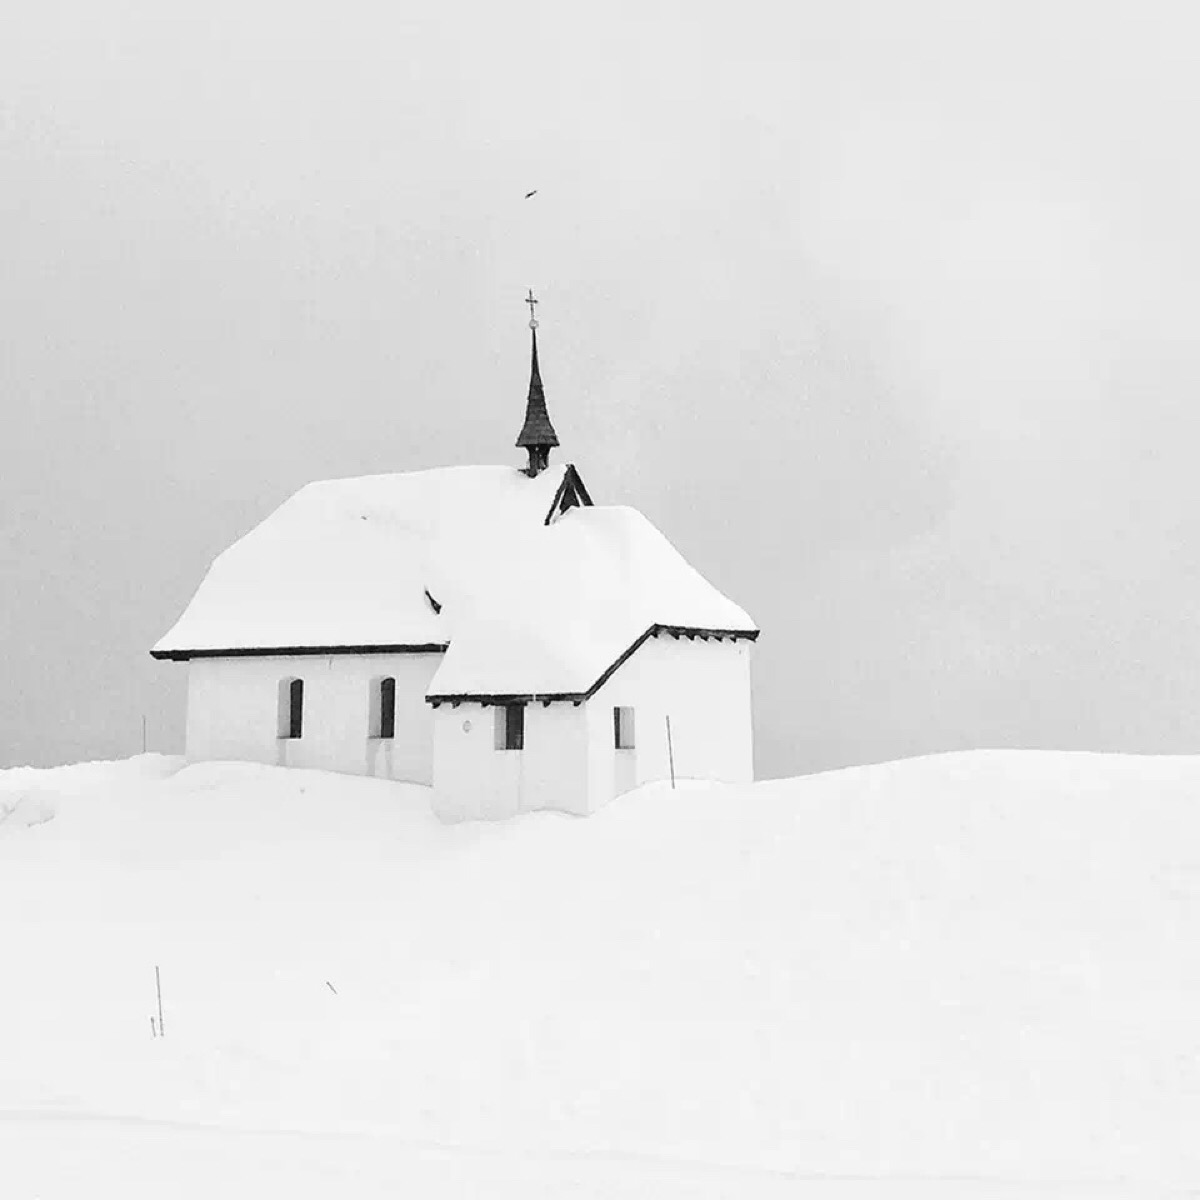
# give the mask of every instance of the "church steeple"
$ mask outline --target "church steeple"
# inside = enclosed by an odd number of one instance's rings
[[[531,332],[531,372],[524,425],[515,444],[527,450],[529,462],[524,472],[530,476],[535,476],[547,467],[550,449],[560,445],[547,411],[543,386],[540,373],[536,332],[538,325],[533,308],[538,302],[530,289],[525,302],[529,305],[531,314],[529,325]]]

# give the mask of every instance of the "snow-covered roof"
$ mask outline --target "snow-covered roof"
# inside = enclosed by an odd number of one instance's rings
[[[197,655],[344,652],[449,647],[429,689],[429,696],[582,695],[655,626],[756,635],[750,616],[705,581],[643,515],[627,507],[574,507],[545,523],[572,468],[558,465],[532,478],[510,467],[463,467],[310,483],[216,559],[184,614],[152,650],[156,657],[186,659]]]

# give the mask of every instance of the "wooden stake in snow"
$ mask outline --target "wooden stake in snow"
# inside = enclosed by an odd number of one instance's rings
[[[161,980],[159,967],[156,965],[155,969],[156,987],[158,1011],[158,1036],[163,1036],[163,1016],[162,1001]]]
[[[674,790],[676,785],[675,780],[675,774],[670,716],[666,715],[666,733],[667,737],[671,780],[672,789]]]

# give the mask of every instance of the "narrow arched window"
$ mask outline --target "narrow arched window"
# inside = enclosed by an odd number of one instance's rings
[[[393,677],[386,677],[378,680],[376,701],[377,717],[373,731],[373,736],[383,739],[392,739],[395,735],[395,706],[396,682]]]
[[[283,739],[298,739],[302,738],[303,719],[304,683],[301,678],[290,678],[279,681],[278,736]]]

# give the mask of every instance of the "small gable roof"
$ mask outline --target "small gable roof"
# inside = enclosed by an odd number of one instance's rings
[[[757,635],[749,616],[704,580],[643,515],[626,507],[592,507],[575,468],[563,464],[530,477],[513,467],[466,467],[310,483],[216,559],[181,618],[151,651],[158,658],[415,650],[447,650],[428,692],[430,697],[583,695],[655,625]],[[565,492],[578,496],[573,507],[561,507]]]

